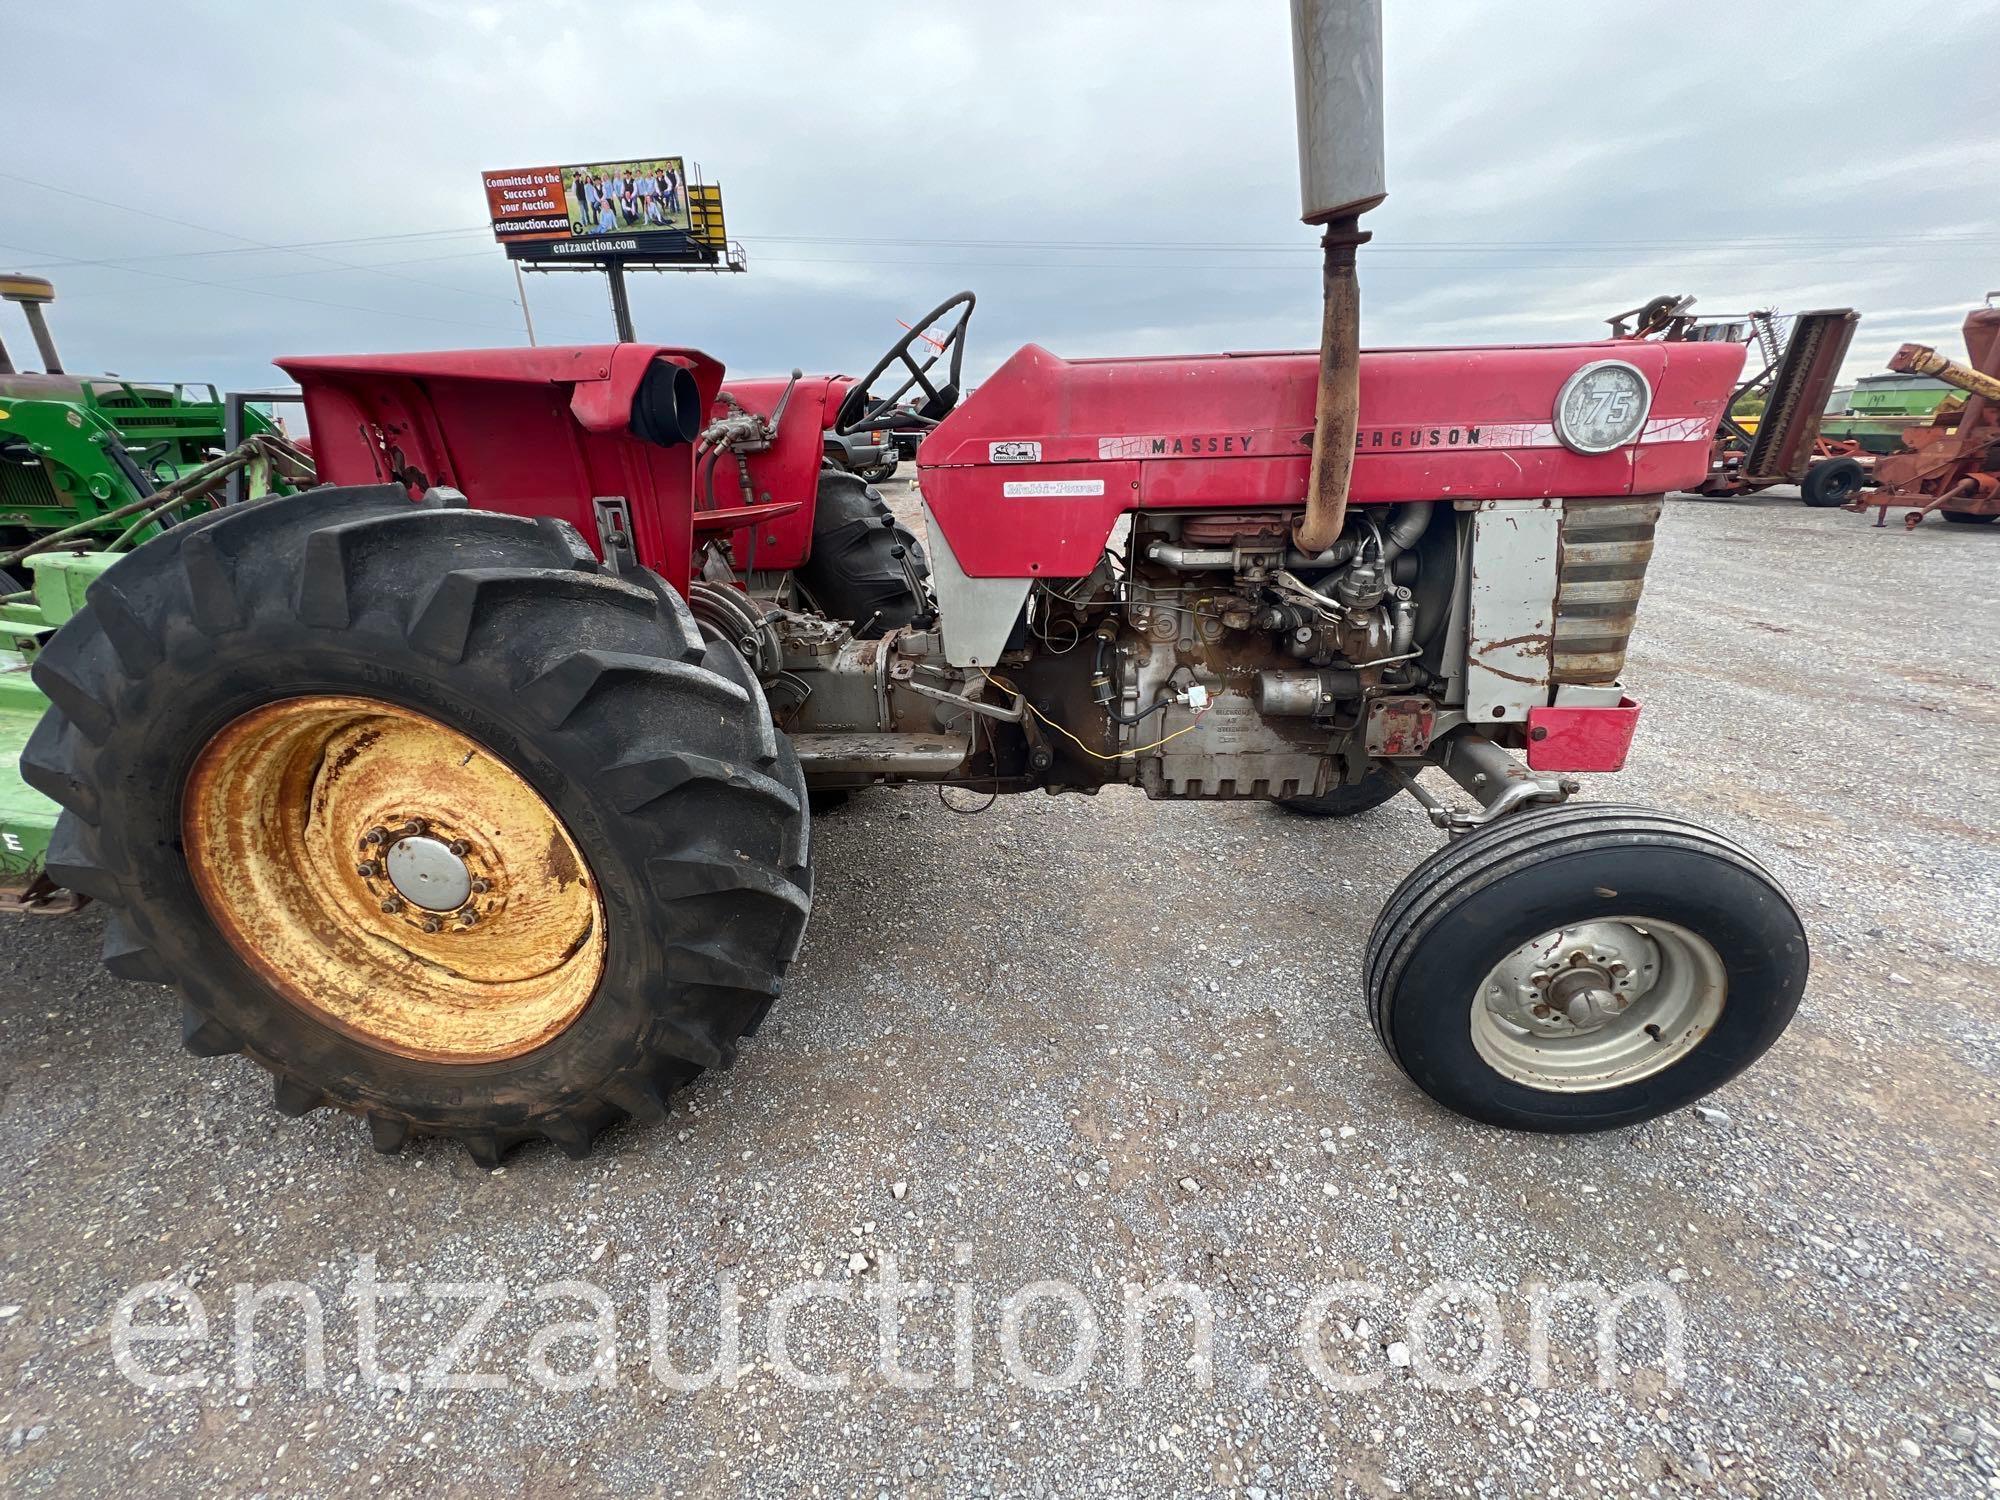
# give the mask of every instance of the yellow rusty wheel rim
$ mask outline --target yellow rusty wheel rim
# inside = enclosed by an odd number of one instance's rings
[[[606,943],[602,905],[588,866],[560,818],[527,782],[472,739],[420,713],[360,696],[303,696],[267,704],[229,723],[200,753],[183,792],[182,829],[187,862],[203,902],[234,949],[288,1000],[355,1039],[404,1057],[446,1063],[494,1062],[523,1055],[559,1035],[587,1006],[603,973]],[[438,848],[449,849],[447,895],[457,888],[461,866],[467,894],[438,908],[433,886],[422,887],[423,905],[406,895],[412,854]]]

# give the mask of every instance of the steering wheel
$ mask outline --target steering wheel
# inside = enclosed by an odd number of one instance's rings
[[[840,436],[887,425],[882,419],[894,412],[897,427],[930,429],[954,409],[961,394],[959,385],[966,328],[976,300],[973,292],[964,290],[947,300],[914,325],[864,376],[849,388],[837,412],[832,430]],[[959,311],[944,336],[920,364],[914,347],[921,337],[955,309]],[[886,398],[874,398],[872,388],[898,360],[910,371],[906,379]],[[897,411],[897,403],[919,386],[924,392],[923,404],[913,412]],[[949,361],[943,381],[934,381],[930,373],[949,354]]]

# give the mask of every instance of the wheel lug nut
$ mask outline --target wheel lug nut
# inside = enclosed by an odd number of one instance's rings
[[[462,839],[454,839],[447,846],[452,855],[462,857],[469,853],[471,847],[467,841]]]
[[[362,847],[366,848],[378,845],[386,841],[388,835],[386,829],[378,826],[367,831],[362,837],[360,841]]]
[[[479,919],[478,911],[469,906],[460,911],[457,915],[462,924],[466,926],[475,925]]]
[[[419,836],[424,832],[424,823],[418,819],[410,819],[404,823],[395,831],[396,836],[404,838]]]
[[[420,924],[423,931],[427,933],[434,933],[440,931],[442,923],[434,916],[425,916]]]
[[[363,878],[371,878],[378,874],[378,867],[373,862],[364,860],[356,865],[356,874]]]
[[[482,877],[474,877],[469,884],[469,889],[474,893],[482,894],[488,892],[491,888],[490,882]]]
[[[395,896],[384,897],[380,904],[380,910],[386,914],[395,914],[402,911],[404,904],[402,900]]]

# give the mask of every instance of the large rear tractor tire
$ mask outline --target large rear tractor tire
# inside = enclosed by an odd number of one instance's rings
[[[858,476],[842,470],[826,467],[820,472],[811,555],[797,570],[797,578],[815,604],[830,617],[853,623],[860,638],[878,638],[925,615],[929,603],[911,586],[910,572],[921,582],[930,576],[922,545],[896,518],[878,492]],[[897,550],[905,552],[911,567],[907,573]]]
[[[1398,1066],[1438,1102],[1475,1120],[1522,1131],[1579,1132],[1633,1125],[1687,1105],[1742,1071],[1774,1043],[1796,1011],[1808,972],[1807,940],[1797,914],[1774,878],[1740,846],[1676,816],[1629,806],[1579,804],[1512,814],[1449,844],[1419,865],[1390,897],[1371,936],[1365,967],[1372,1022]]]
[[[184,1000],[184,1042],[198,1056],[243,1052],[272,1073],[276,1107],[294,1116],[327,1104],[365,1116],[376,1148],[393,1152],[413,1133],[456,1137],[488,1168],[514,1145],[541,1137],[576,1157],[613,1121],[664,1119],[666,1096],[705,1067],[727,1067],[776,996],[811,907],[806,793],[797,759],[772,721],[757,681],[728,643],[705,644],[680,597],[652,576],[610,577],[568,524],[410,501],[398,486],[319,490],[214,512],[167,531],[106,571],[34,665],[52,706],[22,756],[25,777],[64,808],[49,854],[50,876],[108,906],[103,958],[117,976],[175,986]]]
[[[1355,816],[1372,810],[1393,799],[1402,789],[1385,771],[1370,771],[1359,783],[1342,783],[1321,794],[1281,799],[1278,805],[1290,813],[1313,818],[1341,818]]]

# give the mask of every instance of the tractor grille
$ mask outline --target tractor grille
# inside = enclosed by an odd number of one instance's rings
[[[213,430],[219,435],[221,427],[221,413],[218,406],[183,399],[179,391],[152,387],[99,387],[93,389],[94,405],[122,432],[129,433],[163,429]]]
[[[51,507],[62,506],[67,502],[55,491],[41,462],[21,463],[0,455],[0,509],[12,510],[33,507]]]
[[[1662,507],[1662,496],[1625,500],[1568,500],[1563,512],[1552,677],[1557,684],[1610,685],[1621,675]]]

